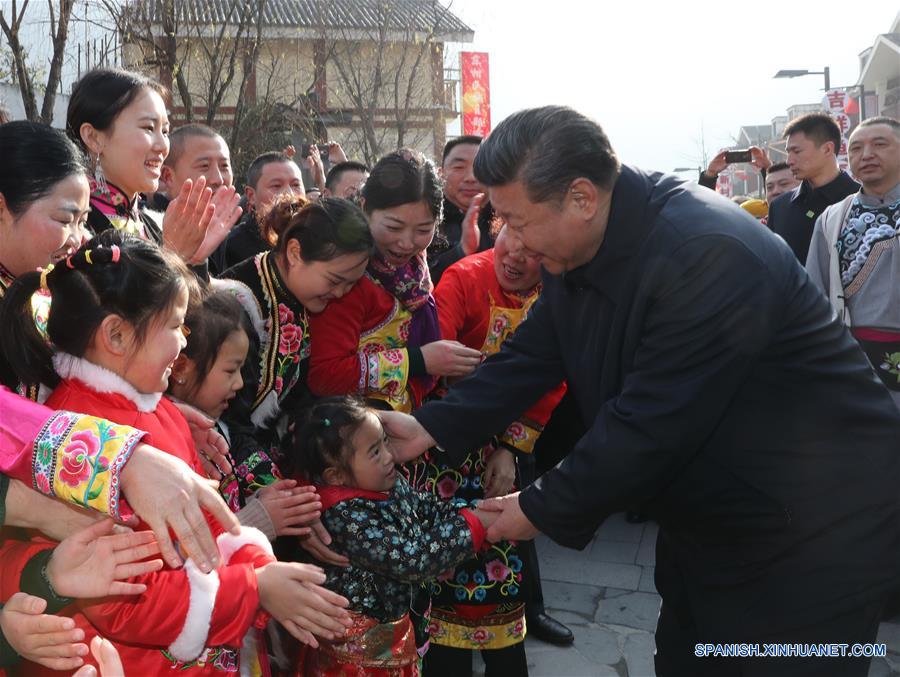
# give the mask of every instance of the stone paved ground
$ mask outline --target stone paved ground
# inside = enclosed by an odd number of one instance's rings
[[[558,648],[530,638],[526,642],[530,677],[653,677],[654,632],[660,601],[653,583],[657,526],[651,523],[634,525],[627,523],[622,515],[615,515],[603,524],[590,547],[581,552],[562,548],[543,536],[538,539],[538,550],[541,562],[545,603],[552,615],[569,626],[575,634],[574,647]],[[868,677],[886,677],[900,674],[900,616],[881,625],[878,640],[887,644],[888,658],[874,660]],[[483,675],[483,666],[477,661],[476,675]]]

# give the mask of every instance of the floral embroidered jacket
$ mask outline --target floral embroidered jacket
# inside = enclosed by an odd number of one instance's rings
[[[351,610],[384,622],[395,620],[409,612],[413,588],[466,560],[483,546],[485,531],[480,521],[470,510],[460,510],[431,495],[414,491],[401,475],[392,491],[383,493],[327,486],[317,487],[323,503],[322,522],[332,537],[332,548],[351,559],[349,568],[326,566],[326,587],[348,598]]]
[[[412,347],[407,345],[411,315],[394,296],[367,274],[342,298],[330,302],[324,311],[310,316],[311,348],[309,386],[314,395],[323,396],[355,394],[387,402],[392,408],[407,412],[419,405],[430,389],[431,380],[419,378],[411,372],[410,352]]]
[[[497,281],[494,265],[494,250],[490,249],[467,257],[450,266],[444,273],[435,292],[442,338],[456,340],[471,348],[481,350],[486,357],[498,352],[502,344],[517,328],[540,293],[540,286],[525,295],[505,291]],[[546,395],[517,421],[513,422],[499,437],[501,443],[520,452],[530,453],[550,416],[566,392],[566,384],[562,383]]]
[[[67,612],[84,631],[87,642],[97,633],[111,639],[121,655],[126,675],[164,674],[173,669],[199,675],[214,675],[238,671],[240,663],[256,663],[256,629],[263,627],[269,616],[260,610],[255,568],[274,561],[268,541],[259,530],[244,528],[240,536],[227,535],[213,519],[207,521],[217,539],[224,564],[205,576],[189,560],[182,569],[167,569],[135,579],[149,586],[145,594],[136,597],[81,600]],[[189,464],[197,473],[201,470],[188,425],[175,405],[157,395],[140,394],[115,374],[79,358],[58,354],[53,361],[62,381],[48,400],[48,405],[108,416],[112,420],[143,427],[153,436],[155,444]],[[92,430],[86,430],[76,439],[82,451],[63,467],[62,478],[74,490],[90,491],[91,481],[109,471],[95,451],[116,432],[102,425]],[[27,669],[29,675],[56,674],[30,663]]]
[[[134,514],[120,493],[119,474],[138,443],[151,441],[142,431],[101,418],[64,411],[56,411],[28,400],[0,386],[0,472],[23,482],[42,494],[105,513],[119,520],[129,519]],[[75,487],[71,483],[71,470],[84,461],[82,439],[86,433],[102,429],[109,432],[92,450],[92,458],[106,471],[96,474],[89,490],[86,483]]]
[[[254,330],[247,359],[242,369],[243,387],[221,417],[229,431],[235,475],[222,484],[223,494],[233,509],[242,507],[246,497],[282,476],[277,466],[278,447],[283,428],[282,412],[302,401],[306,395],[305,383],[310,351],[307,311],[287,289],[269,252],[265,252],[232,267],[223,274],[224,279],[211,281],[214,287],[228,290],[237,297],[248,316]]]

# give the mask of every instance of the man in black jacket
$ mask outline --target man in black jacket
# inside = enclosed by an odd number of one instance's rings
[[[413,418],[397,413],[382,415],[398,460],[406,460],[434,444],[457,458],[515,418],[562,378],[568,381],[589,429],[566,459],[521,493],[482,503],[499,513],[488,538],[533,538],[540,530],[567,547],[584,548],[608,514],[641,507],[660,523],[655,581],[663,600],[656,636],[658,675],[866,675],[869,659],[811,658],[712,658],[705,644],[758,643],[852,643],[874,641],[884,598],[900,572],[900,415],[853,340],[785,244],[738,207],[696,184],[620,165],[600,126],[568,108],[549,107],[518,112],[499,125],[482,145],[474,168],[515,243],[527,254],[540,257],[546,272],[542,295],[514,336],[472,376],[454,385],[445,399],[422,406]]]
[[[788,163],[795,178],[801,180],[800,185],[789,193],[770,202],[767,225],[788,243],[801,265],[805,264],[815,222],[824,209],[859,191],[860,187],[848,174],[839,169],[836,159],[841,143],[841,132],[836,122],[826,113],[811,113],[792,120],[785,128],[783,135],[787,142]]]
[[[481,136],[467,135],[452,139],[446,143],[443,151],[441,171],[444,191],[443,218],[437,229],[434,240],[427,250],[428,265],[433,282],[436,286],[444,271],[451,265],[465,256],[491,248],[493,244],[491,229],[492,210],[486,205],[480,211],[477,222],[477,233],[471,228],[466,232],[465,217],[475,197],[484,192],[484,187],[474,178],[473,163],[482,140]]]

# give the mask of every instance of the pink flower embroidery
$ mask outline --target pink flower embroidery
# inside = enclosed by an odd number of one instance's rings
[[[97,454],[100,449],[100,440],[91,431],[83,430],[72,435],[71,441],[64,450],[60,472],[60,479],[70,486],[76,487],[90,476],[91,470],[89,459]]]
[[[291,324],[287,324],[282,327],[279,346],[279,354],[286,355],[299,351],[303,334],[302,330],[299,325]]]
[[[276,377],[275,382],[275,389],[278,394],[281,394],[283,387],[283,378],[279,376],[280,377]]]
[[[459,486],[457,482],[450,477],[446,477],[437,482],[437,487],[440,497],[444,499],[453,497]]]
[[[402,354],[399,350],[388,350],[383,353],[386,360],[392,364],[396,365],[401,364],[403,359]]]
[[[483,627],[479,627],[471,633],[470,637],[473,642],[480,645],[489,642],[493,635],[489,632]]]
[[[514,422],[508,426],[506,433],[512,440],[516,441],[520,441],[526,438],[525,429],[523,425],[519,422]]]
[[[63,433],[67,428],[71,420],[66,416],[62,415],[58,415],[54,420],[49,429],[50,433],[54,435],[58,435]]]
[[[498,317],[494,322],[493,327],[493,333],[498,336],[502,334],[507,325],[506,319],[502,317]]]
[[[295,317],[294,314],[286,305],[279,303],[278,309],[279,313],[279,322],[283,325],[295,323],[294,322]]]
[[[499,560],[494,559],[486,564],[486,569],[488,580],[496,582],[502,582],[506,580],[509,575],[511,570]]]
[[[50,493],[50,485],[48,477],[44,473],[40,473],[35,476],[35,483],[39,492],[46,495]]]

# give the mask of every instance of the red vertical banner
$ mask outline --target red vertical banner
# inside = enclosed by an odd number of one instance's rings
[[[490,108],[489,63],[488,54],[484,52],[461,52],[460,57],[462,92],[462,112],[463,116],[462,135],[470,135],[487,136],[491,129]]]

